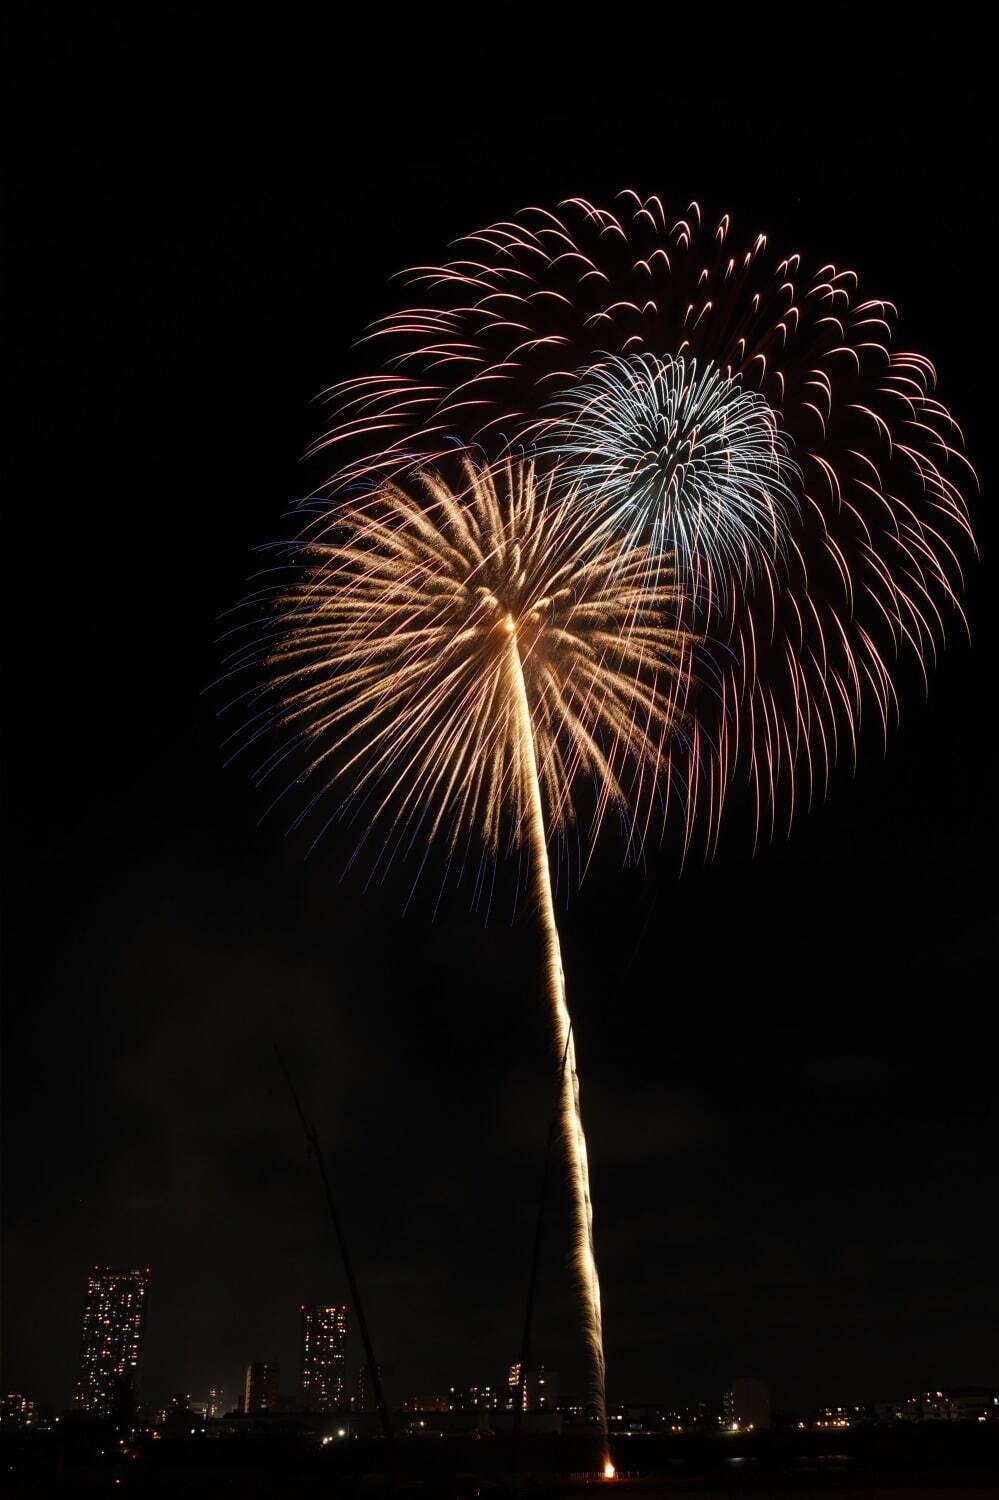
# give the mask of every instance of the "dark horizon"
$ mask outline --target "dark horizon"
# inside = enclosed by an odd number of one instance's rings
[[[983,560],[968,567],[969,644],[954,622],[925,698],[910,672],[886,754],[870,722],[855,774],[841,763],[827,799],[753,856],[748,800],[738,802],[715,861],[679,867],[672,844],[625,872],[613,837],[559,912],[593,1173],[610,1402],[709,1400],[742,1375],[760,1375],[778,1408],[860,1403],[996,1380],[997,1105],[987,997],[994,921],[983,878],[991,863],[988,702],[994,549],[989,293],[968,309],[968,276],[986,277],[994,216],[995,135],[964,74],[952,73],[938,118],[816,120],[794,136],[758,102],[744,144],[717,120],[666,153],[651,101],[624,116],[557,95],[455,137],[430,105],[408,131],[401,113],[351,135],[362,81],[345,75],[326,128],[345,145],[332,166],[289,151],[226,165],[226,133],[35,141],[10,201],[8,240],[15,581],[23,588],[9,690],[17,730],[9,768],[4,1381],[61,1410],[75,1379],[85,1276],[91,1264],[151,1266],[141,1392],[235,1390],[243,1364],[273,1357],[294,1371],[299,1304],[350,1301],[317,1181],[272,1051],[285,1053],[326,1152],[380,1360],[394,1367],[401,1394],[498,1378],[517,1355],[551,1085],[549,1021],[536,989],[537,941],[505,868],[490,914],[470,911],[470,889],[425,884],[407,907],[414,863],[367,890],[362,871],[343,876],[353,839],[336,829],[308,856],[313,827],[291,837],[240,761],[226,766],[218,691],[220,617],[238,600],[266,542],[289,535],[288,507],[325,477],[301,456],[324,422],[316,394],[359,366],[352,342],[400,297],[395,271],[440,258],[455,235],[534,203],[637,186],[685,203],[691,196],[815,260],[856,266],[869,292],[900,304],[900,343],[929,353],[978,471],[983,498],[969,497]],[[560,1373],[562,1399],[586,1384],[577,1311],[565,1268],[566,1206],[559,1191],[546,1231],[533,1352]],[[896,64],[885,85],[902,92],[910,75]]]

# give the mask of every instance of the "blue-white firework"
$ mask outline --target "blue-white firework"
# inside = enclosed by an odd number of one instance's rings
[[[609,506],[623,532],[633,541],[673,555],[678,576],[698,599],[715,602],[730,579],[754,579],[783,553],[789,521],[798,509],[794,486],[801,476],[767,399],[708,363],[700,366],[697,360],[636,354],[624,358],[610,355],[588,369],[549,409],[557,419],[544,433],[541,446],[559,460],[561,476],[585,498]]]

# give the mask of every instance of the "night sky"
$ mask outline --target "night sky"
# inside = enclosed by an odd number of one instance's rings
[[[85,1277],[90,1264],[152,1266],[142,1395],[237,1387],[243,1362],[278,1357],[292,1386],[300,1302],[348,1297],[313,1169],[272,1054],[281,1045],[321,1134],[367,1300],[373,1335],[394,1396],[501,1378],[517,1349],[552,1077],[536,940],[505,875],[488,918],[464,890],[425,888],[408,910],[406,868],[375,890],[342,873],[352,843],[335,832],[312,855],[220,748],[218,617],[241,596],[258,545],[289,533],[286,508],[325,476],[300,457],[323,423],[317,392],[364,365],[349,347],[368,321],[396,305],[389,276],[410,264],[441,259],[454,235],[536,203],[636,186],[680,207],[692,198],[810,259],[857,266],[869,291],[900,304],[902,342],[931,354],[984,484],[974,513],[984,560],[969,571],[970,646],[955,627],[927,700],[907,673],[901,725],[884,757],[872,719],[856,775],[843,765],[827,800],[756,857],[739,798],[717,860],[679,870],[671,848],[624,873],[612,839],[583,889],[563,904],[562,932],[591,1154],[611,1400],[715,1398],[735,1376],[759,1373],[785,1408],[997,1379],[997,1101],[991,992],[991,603],[994,596],[994,153],[973,79],[948,60],[878,63],[836,83],[849,109],[812,108],[830,80],[802,72],[793,89],[738,95],[714,77],[683,99],[557,86],[449,74],[450,90],[399,91],[333,56],[322,108],[307,120],[268,101],[246,115],[222,102],[196,122],[179,91],[139,118],[115,94],[32,128],[9,197],[9,339],[12,349],[8,664],[5,1386],[65,1406],[75,1373]],[[546,1235],[534,1352],[561,1373],[563,1394],[583,1393],[585,1367],[565,1261],[565,1208],[559,1196]]]

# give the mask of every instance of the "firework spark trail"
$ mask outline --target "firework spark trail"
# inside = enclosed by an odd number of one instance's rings
[[[531,711],[514,620],[509,616],[508,676],[516,710],[524,783],[529,795],[528,820],[534,899],[544,938],[546,978],[555,1036],[555,1056],[561,1076],[560,1091],[561,1129],[569,1166],[574,1235],[573,1264],[586,1311],[584,1326],[592,1365],[594,1402],[602,1435],[607,1437],[606,1381],[600,1288],[593,1238],[593,1217],[586,1142],[582,1119],[573,1030],[566,1000],[564,973],[553,899]]]
[[[277,776],[300,746],[307,760],[285,789],[313,785],[298,822],[329,797],[349,819],[363,821],[362,846],[377,826],[387,831],[375,868],[418,841],[444,840],[452,855],[463,838],[476,835],[494,855],[511,846],[527,849],[533,895],[544,944],[546,989],[560,1074],[560,1122],[568,1166],[574,1228],[574,1257],[597,1411],[606,1431],[605,1372],[586,1145],[581,1120],[576,1060],[555,917],[547,839],[587,822],[590,851],[609,810],[617,810],[628,854],[637,855],[654,812],[665,813],[697,758],[697,740],[686,713],[694,639],[682,624],[686,604],[660,554],[628,542],[551,476],[539,481],[532,465],[508,461],[489,471],[464,458],[456,486],[435,472],[420,475],[420,498],[389,482],[358,505],[329,507],[290,557],[291,574],[254,599],[249,640],[229,659],[232,672],[252,671],[251,718],[237,737],[246,746],[277,730],[278,743],[258,768],[259,780]],[[581,780],[591,785],[587,800],[577,796]]]

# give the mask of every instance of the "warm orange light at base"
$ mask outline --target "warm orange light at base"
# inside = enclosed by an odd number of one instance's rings
[[[616,1476],[616,1468],[609,1458],[604,1464],[603,1473],[603,1478],[607,1480],[613,1480]]]

